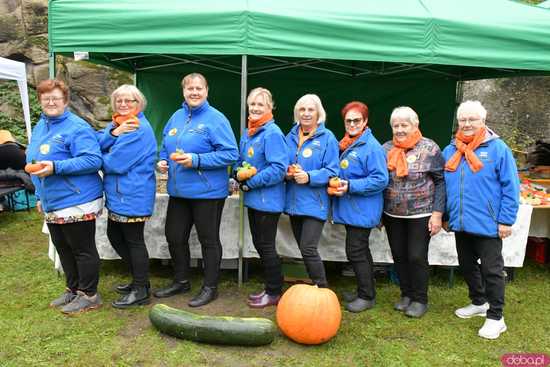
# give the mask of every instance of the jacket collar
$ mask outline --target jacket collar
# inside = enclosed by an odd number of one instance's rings
[[[185,101],[182,103],[182,107],[187,114],[196,114],[204,111],[208,109],[209,108],[209,104],[207,100],[205,100],[201,105],[194,107],[190,107]]]
[[[42,120],[43,118],[46,122],[51,123],[58,123],[64,121],[70,116],[71,112],[66,108],[62,114],[58,116],[52,117],[46,115],[42,112],[40,116]]]

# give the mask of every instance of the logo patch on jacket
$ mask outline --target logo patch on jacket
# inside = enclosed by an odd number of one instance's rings
[[[307,148],[303,150],[302,155],[304,158],[308,158],[312,156],[312,149],[308,148]]]
[[[321,145],[320,141],[318,140],[313,140],[312,143],[313,146],[316,147],[320,147]]]
[[[347,159],[343,159],[340,163],[340,167],[343,169],[347,169],[349,166],[349,161]]]
[[[50,145],[48,144],[42,144],[39,149],[41,154],[45,155],[49,153],[50,149]]]
[[[489,159],[488,152],[486,151],[481,151],[479,154],[479,158],[482,160],[487,160]]]
[[[171,136],[175,136],[177,133],[177,128],[173,128],[169,131],[168,135]]]
[[[248,152],[247,150],[247,155],[250,159],[251,158],[254,156],[254,151],[253,147],[249,147]]]

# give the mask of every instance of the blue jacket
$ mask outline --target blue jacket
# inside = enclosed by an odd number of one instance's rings
[[[181,109],[177,110],[168,121],[163,132],[163,141],[160,156],[160,160],[167,160],[169,165],[167,189],[170,196],[186,198],[217,199],[228,197],[229,166],[236,162],[239,156],[236,140],[228,120],[224,115],[206,101],[198,107],[191,108],[184,102]],[[192,154],[192,168],[187,168],[169,159],[169,155],[175,151],[179,149]]]
[[[379,224],[383,209],[383,192],[389,181],[385,152],[368,127],[359,139],[357,140],[340,155],[340,178],[348,181],[348,192],[341,197],[333,197],[333,222],[364,228],[371,228]]]
[[[519,205],[519,181],[515,161],[509,148],[497,135],[488,130],[490,135],[474,152],[485,166],[479,171],[473,174],[463,155],[456,172],[445,171],[445,176],[447,199],[447,213],[449,217],[449,228],[453,231],[461,231],[489,237],[498,237],[498,224],[512,225],[515,221]],[[444,158],[447,162],[456,151],[454,139],[443,151]]]
[[[236,167],[241,165],[244,160],[257,169],[257,174],[245,181],[250,190],[244,194],[244,205],[251,208],[267,212],[282,212],[284,208],[284,200],[285,194],[284,179],[287,167],[288,157],[288,150],[286,145],[285,138],[279,127],[271,120],[263,126],[251,137],[249,137],[246,130],[241,138],[240,145],[240,157]]]
[[[110,131],[116,127],[111,122],[102,132],[99,142],[103,156],[104,188],[106,199],[106,207],[114,213],[131,217],[152,215],[154,206],[156,189],[155,166],[157,147],[153,130],[143,113],[139,113],[138,117],[140,125],[136,131],[122,134],[116,138]]]
[[[299,124],[295,125],[286,137],[287,144],[289,151],[288,164],[298,163],[309,176],[309,182],[305,184],[298,184],[292,180],[286,182],[286,195],[284,212],[290,215],[297,215],[308,216],[323,220],[327,219],[330,202],[327,191],[328,182],[331,177],[338,176],[338,156],[339,152],[338,143],[332,132],[324,127],[324,123],[320,123],[313,136],[305,141],[298,151],[299,135]]]
[[[100,150],[94,131],[88,123],[66,109],[62,115],[55,117],[51,117],[41,114],[39,121],[33,130],[31,141],[27,149],[27,162],[38,161],[52,161],[54,165],[54,174],[43,178],[31,175],[36,191],[37,200],[40,200],[44,212],[50,212],[86,203],[102,197],[102,182],[98,172],[102,163]]]

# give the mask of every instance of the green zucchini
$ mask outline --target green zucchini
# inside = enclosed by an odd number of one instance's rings
[[[173,308],[163,304],[157,304],[151,308],[149,315],[150,321],[159,331],[174,337],[200,342],[215,344],[254,346],[270,344],[274,339],[276,328],[274,324],[271,320],[264,318],[245,318],[218,316],[204,316],[198,315],[182,310]]]

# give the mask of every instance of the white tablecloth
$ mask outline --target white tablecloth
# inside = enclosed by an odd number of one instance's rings
[[[512,236],[503,241],[503,253],[505,267],[523,267],[527,239],[531,222],[532,207],[528,205],[520,205],[517,221],[513,226]],[[156,198],[155,209],[153,216],[145,225],[145,239],[150,258],[169,259],[170,257],[164,233],[165,218],[168,199],[168,194],[158,194]],[[239,201],[237,196],[226,199],[220,232],[224,259],[239,259]],[[319,251],[323,260],[332,261],[347,261],[345,253],[345,228],[341,225],[331,224],[327,222],[324,227],[319,247]],[[457,256],[453,233],[448,233],[443,230],[431,239],[429,250],[429,263],[433,265],[458,266]],[[288,216],[282,214],[279,223],[277,237],[277,249],[280,256],[295,258],[302,258],[292,233]],[[382,230],[372,229],[370,237],[370,247],[374,261],[380,263],[393,263],[385,231],[382,227]],[[108,240],[106,234],[107,215],[105,210],[101,217],[97,219],[96,234],[96,243],[100,257],[104,259],[114,259],[119,258]],[[246,212],[245,214],[243,257],[248,258],[258,257],[251,240]],[[201,251],[196,232],[193,228],[190,239],[190,250],[192,258],[201,258]],[[56,261],[55,250],[50,241],[49,255],[52,260]],[[545,213],[550,213],[547,209]]]

